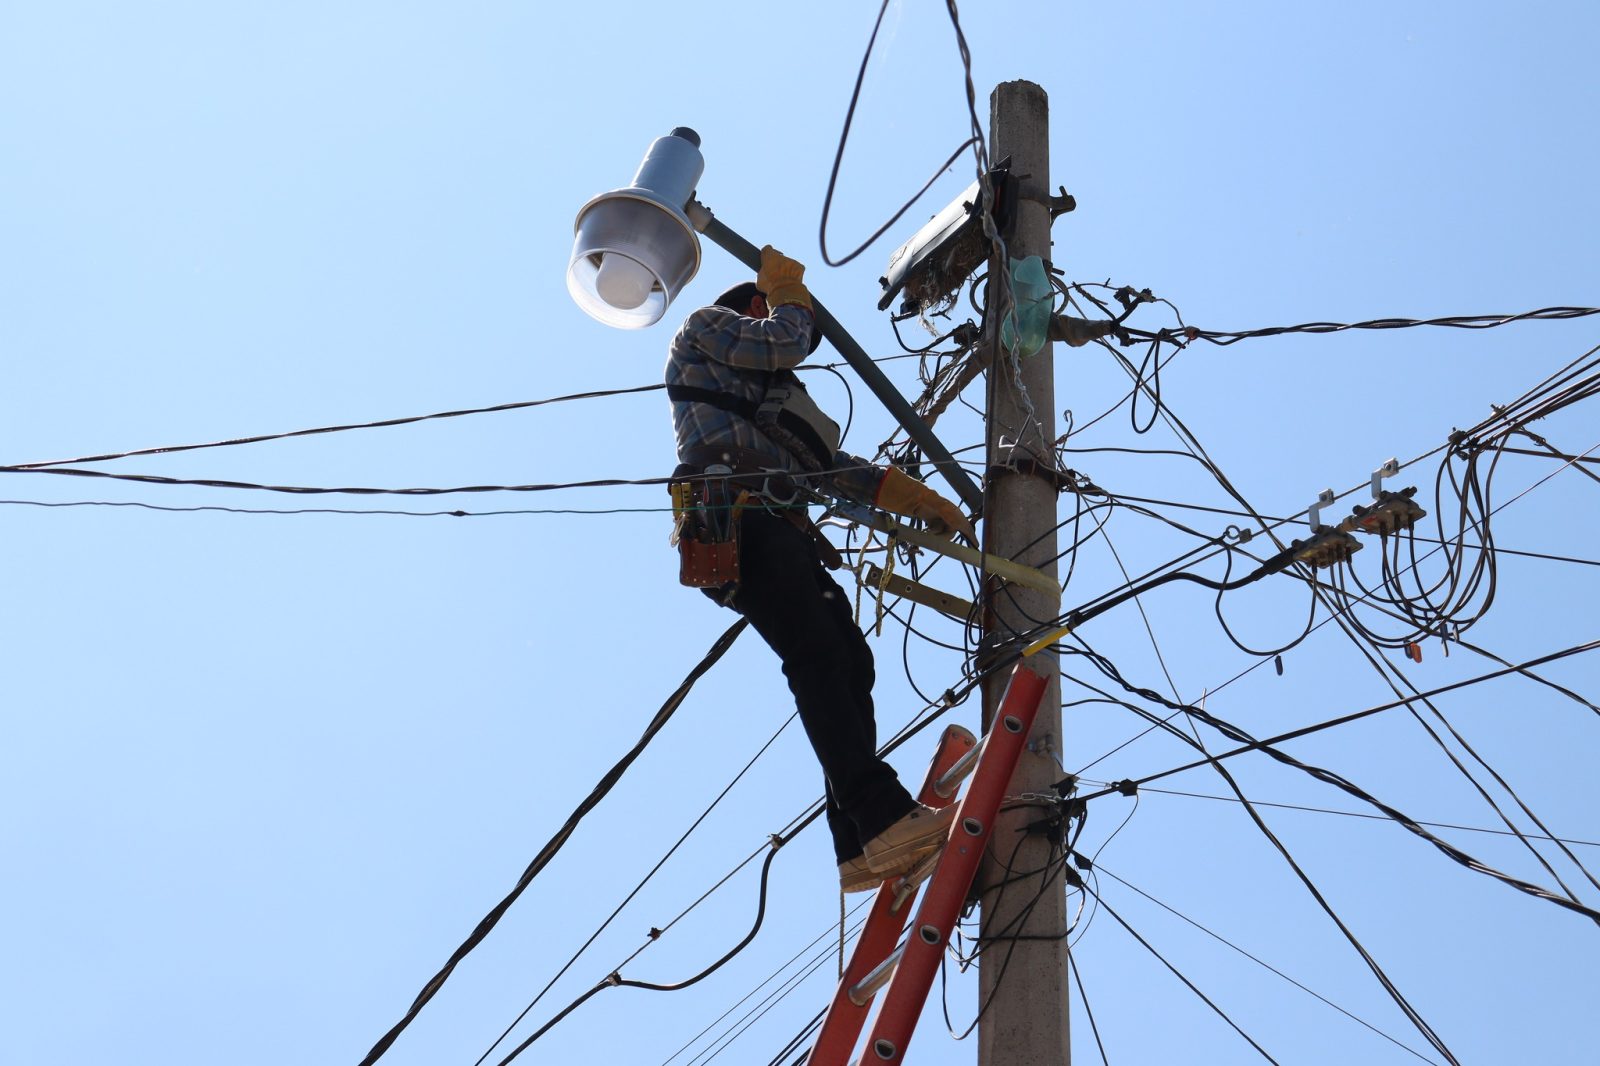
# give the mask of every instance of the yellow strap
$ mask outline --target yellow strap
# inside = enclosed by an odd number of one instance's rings
[[[886,550],[885,563],[877,587],[875,625],[874,636],[882,636],[883,619],[885,612],[884,603],[887,593],[887,587],[894,570],[896,537],[891,533],[886,542]]]
[[[1062,638],[1070,634],[1072,630],[1070,626],[1063,626],[1030,644],[1022,653],[1023,658],[1029,657],[1049,647]]]

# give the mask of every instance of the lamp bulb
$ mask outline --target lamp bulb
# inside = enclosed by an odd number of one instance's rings
[[[597,294],[608,305],[618,310],[631,310],[643,304],[649,296],[655,281],[654,273],[628,256],[612,252],[604,254],[594,283]]]

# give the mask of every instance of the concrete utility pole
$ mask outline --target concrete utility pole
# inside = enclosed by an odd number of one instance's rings
[[[1047,813],[1036,807],[1024,807],[1000,815],[978,883],[982,887],[979,1049],[979,1066],[1061,1066],[1070,1062],[1067,986],[1066,893],[1060,873],[1044,888],[1038,873],[1054,859],[1052,843],[1043,835],[1021,836],[1019,829]],[[1055,404],[1051,344],[1016,364],[1000,342],[999,314],[988,315],[987,481],[983,534],[985,551],[1056,573],[1058,491],[1055,483],[1038,472],[1054,470]],[[1008,242],[1012,259],[1038,255],[1050,261],[1048,102],[1044,90],[1028,81],[1001,83],[991,95],[990,154],[996,162],[1010,155],[1018,193],[1015,229]],[[1051,653],[1041,653],[1026,661],[1050,680],[1025,752],[1007,794],[1046,793],[1064,776],[1053,754],[1061,753],[1062,722],[1058,664]],[[1062,597],[1011,585],[996,596],[992,580],[984,615],[986,645],[1013,646],[1011,635],[1058,616]],[[984,727],[988,729],[1006,681],[1002,672],[984,685]],[[991,260],[988,308],[1000,307],[999,289],[1010,264]],[[1008,865],[1017,882],[999,890]]]

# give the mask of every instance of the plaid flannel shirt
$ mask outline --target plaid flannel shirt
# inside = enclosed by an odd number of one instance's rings
[[[763,399],[770,372],[797,367],[808,355],[814,321],[810,311],[795,305],[781,305],[766,319],[749,318],[717,305],[698,309],[687,318],[671,343],[665,371],[665,383],[727,393],[758,403]],[[680,460],[700,446],[732,446],[765,458],[772,467],[807,481],[804,467],[792,453],[766,435],[754,424],[739,415],[704,403],[674,400],[671,412]],[[833,471],[809,476],[820,490],[868,504],[874,502],[885,471],[841,450],[834,456]]]

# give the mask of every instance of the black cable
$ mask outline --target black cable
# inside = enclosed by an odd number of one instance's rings
[[[1433,1061],[1356,1015],[1335,1003],[1268,963],[1228,940],[1209,928],[1121,878],[1113,872],[1094,862],[1093,869],[1110,877],[1114,880],[1236,952],[1315,998],[1335,1010],[1425,1062]]]
[[[824,1007],[794,1036],[784,1048],[769,1061],[768,1066],[778,1066],[787,1055],[804,1045],[823,1022],[828,1008]],[[809,1050],[802,1052],[799,1058],[795,1059],[790,1066],[801,1066],[809,1057]]]
[[[1251,802],[1259,806],[1385,822],[1390,820],[1385,815],[1303,805],[1264,801],[1254,798]],[[1483,834],[1510,836],[1517,835],[1507,830],[1418,819],[1418,824],[1431,827]],[[1232,797],[1140,786],[1139,792],[1226,802],[1238,802]],[[1579,846],[1600,847],[1600,842],[1561,837],[1544,837],[1528,834],[1534,839],[1545,839]]]
[[[501,1059],[497,1066],[507,1066],[547,1032],[595,994],[609,987],[626,987],[652,991],[678,991],[692,986],[714,973],[744,949],[758,933],[765,919],[770,871],[773,861],[787,839],[775,839],[762,865],[757,910],[752,926],[742,939],[720,957],[697,973],[683,980],[668,984],[639,981],[623,978],[619,972],[614,972],[563,1009]]]
[[[401,417],[363,423],[345,424],[229,439],[205,443],[162,446],[58,460],[16,464],[10,469],[25,469],[114,460],[131,457],[172,453],[249,444],[306,436],[403,425],[432,420],[525,409],[563,402],[664,390],[664,383],[622,389],[590,391],[536,400],[501,404],[488,407],[448,411],[418,416]]]
[[[847,264],[868,248],[903,216],[932,186],[965,150],[982,138],[970,138],[962,143],[934,173],[921,189],[857,248],[836,261],[828,252],[826,242],[826,229],[843,155],[859,100],[867,66],[886,11],[890,5],[889,0],[883,0],[861,62],[844,121],[827,185],[819,226],[819,247],[824,262],[829,266],[838,267]]]
[[[1242,792],[1235,778],[1222,764],[1222,759],[1237,752],[1223,755],[1206,754],[1206,758],[1194,765],[1210,765],[1231,789],[1261,833],[1280,854],[1315,901],[1365,963],[1387,993],[1429,1043],[1453,1065],[1458,1061],[1430,1026],[1402,994],[1375,959],[1333,909],[1320,890]],[[1462,864],[1567,907],[1588,911],[1579,905],[1489,868],[1423,830],[1414,821],[1331,772],[1304,763],[1260,741],[1255,747],[1277,760],[1341,788],[1376,807]],[[1138,689],[1128,684],[1105,658],[1085,650],[1092,663],[1130,692],[1147,700],[1180,709],[1150,689]],[[1189,714],[1235,739],[1249,735],[1199,708],[1186,707]],[[1174,727],[1135,705],[1123,705],[1166,729],[1187,743],[1194,743]],[[1124,782],[1111,791],[1127,793],[1130,783]],[[1101,792],[1084,799],[1092,798],[1109,793]]]
[[[323,515],[423,517],[480,517],[546,515],[604,515],[671,512],[671,506],[627,508],[540,508],[469,511],[459,509],[421,512],[387,509],[295,508],[240,508],[215,505],[193,506],[168,506],[135,501],[72,501],[58,502],[23,500],[0,500],[0,505],[28,506],[46,508],[101,507],[139,509],[171,513],[196,513],[209,512],[246,515]]]
[[[1137,779],[1118,783],[1129,787],[1142,787],[1149,782],[1159,780],[1248,752],[1279,744],[1406,705],[1409,699],[1397,699],[1342,716],[1263,739],[1243,744],[1237,748]],[[1502,677],[1533,667],[1600,648],[1600,639],[1544,655],[1517,665],[1437,687],[1419,694],[1430,698],[1441,694]],[[1085,801],[1116,792],[1114,787],[1084,796]],[[1262,666],[1268,660],[1260,660],[1244,673]]]
[[[1306,763],[1279,749],[1283,737],[1257,740],[1241,728],[1198,707],[1176,705],[1152,690],[1131,686],[1104,657],[1090,653],[1090,660],[1109,677],[1131,693],[1151,702],[1184,711],[1234,741],[1244,741],[1245,747],[1217,755],[1211,755],[1195,765],[1210,765],[1232,784],[1232,779],[1221,767],[1221,760],[1246,750],[1259,750],[1280,763],[1299,770],[1376,808],[1456,862],[1528,894],[1581,914],[1600,925],[1600,913],[1572,898],[1559,896],[1541,887],[1492,868],[1431,833],[1416,821],[1340,775],[1321,767]],[[1558,653],[1548,658],[1557,658],[1600,647],[1600,640]],[[1438,694],[1436,692],[1401,698],[1390,706],[1411,706],[1414,701]],[[1508,669],[1446,687],[1458,687],[1517,671]],[[1292,732],[1296,737],[1328,728],[1335,723],[1324,723]],[[1374,712],[1370,710],[1338,720],[1340,724]],[[1246,810],[1259,822],[1259,817],[1247,802]],[[1537,660],[1523,666],[1539,665]]]
[[[1109,1062],[1099,1029],[1089,1003],[1079,970],[1078,956],[1069,952],[1067,960],[1069,969],[1079,993],[1079,1002],[1083,1004],[1084,1011],[1088,1019],[1095,1042],[1104,1066],[1109,1066]]]
[[[1435,838],[1431,841],[1438,847],[1454,858],[1471,868],[1478,869],[1482,872],[1487,873],[1515,886],[1523,890],[1550,900],[1567,906],[1570,901],[1570,905],[1582,912],[1600,921],[1600,915],[1582,906],[1574,899],[1567,901],[1563,901],[1558,897],[1551,893],[1515,879],[1496,871],[1490,870],[1470,858],[1457,854],[1452,854],[1453,850],[1443,843]],[[1203,457],[1207,465],[1222,486],[1226,490],[1248,510],[1256,517],[1258,522],[1262,520],[1255,514],[1254,509],[1250,507],[1247,501],[1234,489],[1229,481],[1209,458],[1204,456],[1204,452],[1198,441],[1182,422],[1168,411],[1161,411],[1159,400],[1153,394],[1152,398],[1156,401],[1157,409],[1167,420],[1172,427],[1191,448],[1195,449],[1198,457]],[[1325,771],[1320,771],[1319,768],[1307,768],[1307,770],[1322,779],[1336,784],[1340,787],[1348,787],[1353,790],[1355,786],[1350,786],[1348,782],[1345,782],[1341,779],[1336,779],[1338,775],[1333,775],[1329,772]],[[1473,580],[1469,585],[1462,599],[1454,601],[1463,604],[1469,600],[1473,594],[1476,588],[1478,571],[1475,571]],[[1493,589],[1492,580],[1492,570],[1490,576],[1491,583],[1483,604],[1475,617],[1481,617],[1482,612],[1487,609],[1490,602],[1492,602]],[[1118,356],[1119,360],[1135,379],[1135,384],[1138,388],[1141,376],[1140,372],[1134,371],[1132,367],[1127,364],[1126,360],[1121,358],[1119,353]],[[1406,826],[1426,838],[1432,835],[1414,825]],[[1539,861],[1554,875],[1554,872],[1538,853],[1534,848],[1535,855],[1539,857]],[[1482,509],[1485,514],[1493,512],[1488,506],[1486,499],[1482,503]],[[1273,755],[1274,758],[1279,758],[1281,762],[1288,759],[1280,753],[1274,753],[1270,751],[1268,753]],[[1479,556],[1480,562],[1484,559],[1489,558],[1488,553]],[[1341,628],[1346,628],[1346,624],[1341,618],[1340,622]],[[1313,589],[1314,595],[1321,595],[1317,591],[1314,584]],[[1487,531],[1483,533],[1487,542]],[[1452,593],[1452,600],[1455,600],[1455,593]],[[1508,827],[1515,829],[1508,821]],[[1144,690],[1141,694],[1147,694],[1148,690]],[[1145,389],[1150,392],[1148,384]],[[1219,621],[1221,620],[1220,609],[1219,611]],[[1579,868],[1582,869],[1581,863],[1578,863]],[[1558,884],[1561,881],[1557,875],[1557,877]],[[1524,811],[1528,810],[1524,804]],[[1567,895],[1571,896],[1570,889]],[[1309,633],[1309,626],[1306,632]],[[1379,809],[1383,809],[1381,804]],[[1304,639],[1304,633],[1301,638]],[[1493,465],[1491,462],[1491,470]],[[1446,464],[1448,466],[1448,459]],[[1463,766],[1463,773],[1465,771]]]
[[[1566,696],[1595,713],[1600,715],[1600,705],[1567,688],[1528,670],[1517,668],[1517,672]],[[1513,665],[1508,661],[1458,637],[1452,637],[1451,642],[1508,667]],[[1503,552],[1507,549],[1496,549]]]
[[[821,941],[832,936],[835,927],[831,925],[798,951],[759,984],[753,988],[693,1037],[676,1052],[661,1062],[658,1066],[668,1066],[747,1001],[759,990],[778,978],[785,970],[799,962],[806,952],[813,950]],[[834,945],[830,943],[825,947],[823,952],[803,967],[802,974],[807,978],[833,954]],[[866,895],[848,912],[852,916],[867,908],[874,900],[873,895]],[[857,935],[867,920],[862,917],[849,928],[849,935]],[[796,1041],[792,1040],[776,1058],[781,1058],[791,1051]],[[697,1059],[706,1053],[702,1051],[696,1054]],[[720,1035],[716,1040],[724,1039]]]
[[[1261,658],[1219,685],[1209,690],[1213,693],[1220,692],[1267,663],[1274,660],[1270,658]],[[1155,726],[1152,727],[1122,743],[1110,751],[1103,754],[1078,770],[1080,774],[1128,745],[1140,739],[1151,731]],[[1441,451],[1446,449],[1449,445],[1445,444],[1437,447],[1410,461],[1407,465],[1413,465],[1424,460]],[[1292,519],[1285,518],[1281,519],[1264,519],[1269,532],[1275,528],[1289,523]],[[1330,623],[1338,615],[1330,615],[1330,616],[1315,624],[1311,627],[1313,631],[1317,630]],[[1524,495],[1543,480],[1548,480],[1548,476],[1531,487],[1512,499],[1501,505],[1501,509],[1517,499]],[[1060,620],[1058,619],[1056,623],[1049,627],[1044,627],[1037,633],[1029,636],[1038,636],[1042,637],[1047,629],[1052,629],[1057,628]],[[1360,487],[1349,489],[1339,494],[1336,499],[1349,495],[1357,490]],[[1219,553],[1225,551],[1232,550],[1227,548],[1219,549]],[[1174,564],[1184,558],[1180,556],[1179,560],[1174,560]],[[1195,554],[1192,550],[1189,555]],[[1157,570],[1164,569],[1158,566]],[[1154,573],[1157,571],[1152,571],[1149,573]]]
[[[965,688],[965,691],[970,691],[973,686],[981,679],[982,675],[987,675],[991,674],[998,669],[1002,669],[1013,661],[1015,656],[1011,656],[1001,663],[996,663],[991,666],[978,677],[973,677]],[[938,713],[920,723],[912,723],[912,727],[907,727],[907,731],[891,747],[896,746],[900,743],[904,743],[904,739],[906,739],[921,728],[925,728],[935,717],[938,717],[938,714],[942,714],[942,709]],[[947,698],[951,698],[953,704],[955,700],[954,693],[947,693]],[[661,988],[666,988],[666,986],[661,986]],[[587,1000],[587,996],[583,998]],[[565,1011],[562,1016],[565,1016]],[[947,710],[947,707],[943,708]],[[814,811],[813,813],[813,819],[814,817]]]
[[[581,488],[666,485],[673,479],[667,477],[636,479],[599,479],[572,482],[516,485],[485,485],[444,488],[404,488],[284,486],[216,479],[188,479],[151,475],[120,474],[104,471],[69,468],[0,466],[0,473],[53,475],[103,479],[173,486],[198,486],[309,495],[328,494],[427,496],[460,493],[514,492],[539,492]]]
[[[760,929],[765,913],[771,860],[778,850],[821,816],[824,805],[819,801],[812,804],[806,813],[796,818],[781,832],[772,836],[758,887],[757,917],[751,930],[741,941],[710,966],[687,980],[668,985],[622,979],[620,971],[643,951],[643,946],[632,954],[604,980],[565,1007],[501,1061],[500,1066],[504,1066],[604,987],[634,987],[658,991],[673,991],[688,987],[713,973],[746,947]],[[953,690],[947,693],[933,714],[909,723],[888,743],[880,747],[879,756],[886,756],[931,724],[943,713],[960,705],[986,674],[963,685],[960,694]],[[754,858],[758,851],[704,894],[659,931],[664,932],[701,903]]]
[[[1600,308],[1570,307],[1550,307],[1507,316],[1487,315],[1460,316],[1426,319],[1388,318],[1345,324],[1325,322],[1316,322],[1284,327],[1271,327],[1245,331],[1230,332],[1207,330],[1190,330],[1192,337],[1220,346],[1230,345],[1240,340],[1303,333],[1323,334],[1354,330],[1394,329],[1421,326],[1437,326],[1470,329],[1485,329],[1527,320],[1552,320],[1573,319],[1600,314]]]
[[[1126,922],[1105,900],[1101,893],[1094,892],[1100,906],[1138,942],[1248,1043],[1264,1058],[1277,1066],[1281,1066],[1272,1056],[1253,1039],[1218,1006]]]
[[[786,999],[823,967],[832,957],[831,945],[822,950],[802,969],[792,976],[781,986],[768,994],[765,1000],[749,1010],[731,1030],[719,1038],[720,1045],[700,1053],[685,1066],[693,1066],[697,1063],[708,1063],[719,1057],[758,1022]]]
[[[1267,649],[1256,649],[1246,644],[1238,638],[1224,616],[1222,608],[1222,597],[1226,589],[1219,589],[1213,605],[1214,614],[1223,633],[1232,644],[1246,654],[1263,659],[1272,658],[1291,650],[1306,640],[1317,627],[1315,620],[1318,601],[1314,591],[1309,598],[1308,616],[1305,625],[1299,635],[1279,646]],[[1231,552],[1228,557],[1228,569],[1227,573],[1231,573],[1232,557]]]
[[[748,623],[742,617],[721,635],[657,712],[633,748],[606,773],[524,871],[513,890],[484,917],[464,942],[454,951],[441,970],[427,982],[400,1020],[377,1041],[361,1061],[361,1066],[369,1066],[377,1061],[438,991],[462,959],[483,940],[532,881],[555,856],[583,819],[614,786],[632,763],[671,718],[695,684],[729,649]]]
[[[671,476],[633,479],[611,478],[566,482],[513,485],[483,485],[442,488],[426,487],[401,488],[284,486],[216,479],[188,479],[151,475],[121,474],[105,471],[58,467],[12,466],[0,465],[0,473],[53,475],[86,478],[98,478],[158,485],[214,487],[308,495],[334,494],[426,496],[462,493],[516,492],[542,492],[584,488],[649,486],[665,486],[674,480]],[[873,465],[863,464],[856,466],[838,467],[816,472],[816,476],[826,476]]]
[[[479,1058],[473,1066],[480,1066],[499,1045],[568,971],[629,904],[646,886],[772,745],[799,713],[795,712],[789,716],[734,776],[705,809],[667,850],[644,877],[614,909]]]
[[[985,953],[998,943],[1007,944],[999,963],[999,969],[973,1020],[963,1032],[957,1035],[950,1020],[946,1003],[944,1019],[952,1037],[959,1042],[969,1036],[987,1014],[998,997],[1018,943],[1026,939],[1063,940],[1071,930],[1056,936],[1049,935],[1038,937],[1009,934],[1009,930],[1022,928],[1055,884],[1059,874],[1064,871],[1065,856],[1053,846],[1051,858],[1041,868],[1020,874],[1014,872],[1017,855],[1027,837],[1019,830],[1017,843],[1004,865],[1000,883],[985,886],[984,896],[998,887],[1001,893],[990,906],[998,907],[1008,886],[1035,875],[1040,875],[1040,884],[1033,897],[1018,910],[997,933],[981,938],[977,949],[971,957]]]
[[[1501,775],[1489,764],[1431,701],[1421,696],[1415,684],[1385,659],[1376,656],[1364,646],[1344,620],[1339,620],[1340,627],[1386,682],[1397,697],[1403,696],[1400,685],[1410,690],[1414,699],[1428,709],[1451,734],[1464,751],[1488,773],[1505,793],[1513,799],[1529,819],[1547,836],[1554,839],[1549,829]],[[1577,897],[1543,855],[1501,809],[1489,793],[1447,746],[1416,709],[1415,704],[1407,703],[1407,710],[1507,827],[1550,875],[1573,902],[1578,902]],[[1600,883],[1570,850],[1558,842],[1557,846],[1596,888],[1600,890]]]
[[[839,380],[844,388],[847,400],[847,417],[839,436],[839,448],[843,447],[853,423],[855,405],[853,391],[848,380],[841,372],[830,365],[819,365],[816,369],[826,370]]]

